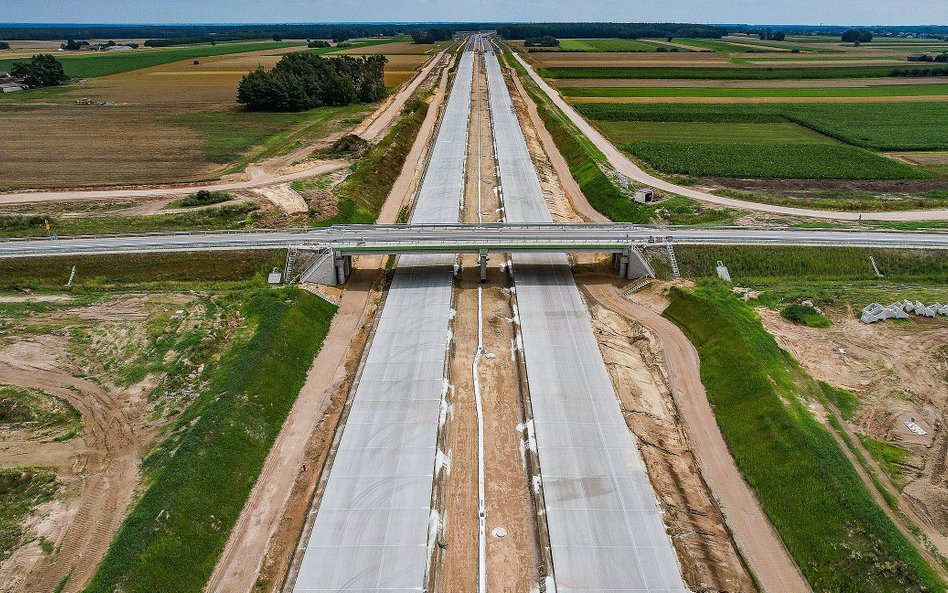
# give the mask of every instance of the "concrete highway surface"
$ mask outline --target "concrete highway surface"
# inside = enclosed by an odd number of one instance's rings
[[[661,227],[625,224],[446,224],[419,224],[415,217],[409,225],[348,225],[317,229],[297,229],[175,233],[47,238],[0,239],[0,258],[89,254],[98,253],[131,253],[257,249],[278,249],[290,247],[332,248],[351,253],[401,253],[419,251],[448,253],[475,252],[479,249],[509,252],[539,250],[608,252],[622,249],[630,245],[662,244],[668,242],[679,244],[730,245],[832,246],[948,249],[948,232],[783,228],[697,227]],[[441,195],[430,199],[449,202],[457,188],[452,186]]]
[[[316,505],[316,515],[295,580],[294,592],[336,591],[404,593],[425,589],[436,521],[431,505],[440,411],[445,388],[445,365],[448,350],[454,255],[411,255],[401,257],[361,372],[324,493]],[[419,192],[412,221],[418,223],[457,222],[464,185],[464,172],[474,57],[469,48],[462,57],[425,176]]]
[[[513,256],[513,271],[539,460],[556,591],[567,593],[585,591],[684,593],[688,591],[682,579],[675,550],[665,528],[659,507],[634,438],[625,421],[592,330],[590,317],[572,277],[567,257],[563,254],[535,253]],[[528,149],[495,55],[488,51],[486,58],[491,112],[506,220],[515,223],[552,223]]]

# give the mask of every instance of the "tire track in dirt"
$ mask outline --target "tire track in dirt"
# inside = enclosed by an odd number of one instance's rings
[[[124,518],[137,484],[140,455],[144,444],[149,438],[148,431],[137,429],[136,422],[142,411],[132,408],[110,391],[91,381],[75,377],[61,364],[66,345],[65,338],[46,336],[35,344],[46,351],[35,358],[17,348],[22,342],[0,353],[0,382],[38,389],[67,401],[79,411],[83,424],[82,436],[87,450],[77,454],[72,462],[71,472],[79,476],[77,508],[74,520],[65,522],[65,527],[53,542],[58,551],[50,558],[38,557],[32,566],[21,568],[26,571],[23,589],[29,591],[52,591],[72,571],[63,592],[70,593],[77,591],[90,579]]]

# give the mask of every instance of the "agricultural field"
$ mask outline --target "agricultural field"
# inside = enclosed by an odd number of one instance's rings
[[[4,154],[0,190],[189,182],[211,179],[241,171],[248,163],[284,154],[319,141],[329,141],[362,120],[373,109],[373,105],[321,108],[310,112],[286,114],[245,112],[235,101],[237,83],[244,74],[258,66],[271,67],[287,52],[300,49],[299,42],[225,44],[96,55],[74,57],[89,63],[107,57],[115,74],[101,75],[62,87],[6,94],[0,97],[0,116],[11,133],[0,136],[0,153]],[[430,57],[426,54],[404,53],[404,41],[354,40],[344,50],[349,53],[394,49],[385,72],[385,85],[392,90],[407,80]],[[176,56],[174,60],[143,67],[150,55]],[[180,60],[181,52],[220,51],[216,54]],[[90,98],[94,104],[85,107],[73,104],[77,98]],[[333,54],[334,47],[314,52]],[[115,61],[127,60],[121,67]]]
[[[947,147],[948,122],[939,103],[758,104],[735,106],[724,104],[589,104],[576,105],[583,115],[596,123],[607,136],[630,153],[645,160],[660,171],[706,177],[742,177],[820,179],[927,179],[931,174],[900,161],[883,157],[866,150],[941,150]]]

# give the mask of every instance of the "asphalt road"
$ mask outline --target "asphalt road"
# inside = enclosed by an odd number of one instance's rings
[[[450,253],[476,251],[481,248],[497,252],[541,250],[606,252],[633,244],[646,245],[670,241],[677,244],[831,246],[948,249],[948,232],[777,228],[759,229],[735,227],[658,227],[622,224],[551,224],[548,213],[546,224],[466,225],[434,222],[458,215],[452,196],[461,191],[443,166],[435,162],[428,175],[441,175],[437,196],[431,196],[432,203],[452,203],[428,214],[420,209],[410,225],[350,225],[318,229],[262,230],[226,232],[206,232],[21,239],[0,239],[0,258],[111,253],[134,253],[165,251],[196,251],[258,249],[276,249],[298,246],[334,248],[352,253],[399,253],[418,251]],[[530,205],[527,214],[534,215],[539,211]],[[422,195],[434,193],[422,187]]]
[[[446,389],[445,373],[453,281],[454,255],[410,255],[401,257],[361,372],[325,489],[316,509],[316,515],[294,585],[294,592],[340,591],[397,593],[422,590],[426,586],[429,560],[433,543],[431,526],[438,523],[431,509],[438,429],[442,398]],[[411,221],[417,223],[457,222],[464,185],[464,173],[474,56],[468,50],[462,57]]]
[[[674,551],[634,437],[626,424],[591,327],[590,316],[576,286],[565,254],[538,253],[513,255],[513,269],[529,391],[531,399],[556,590],[565,593],[586,591],[686,593]],[[496,57],[490,52],[486,57],[492,119],[506,218],[512,223],[553,222],[540,189],[540,184]]]

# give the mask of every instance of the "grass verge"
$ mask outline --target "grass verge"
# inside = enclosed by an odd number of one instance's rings
[[[717,422],[738,465],[797,564],[815,591],[878,593],[913,591],[945,592],[945,584],[880,509],[830,432],[816,420],[807,407],[807,400],[819,400],[819,387],[765,330],[753,310],[724,287],[710,283],[690,292],[674,289],[665,315],[685,331],[701,356],[701,376],[716,415]]]
[[[145,459],[143,466],[148,487],[125,520],[86,591],[90,593],[121,590],[129,593],[158,591],[201,592],[212,571],[275,438],[306,377],[306,373],[327,332],[335,307],[315,296],[296,289],[246,291],[225,297],[243,320],[250,336],[238,339],[212,368],[207,369],[210,385],[182,415],[170,436]]]
[[[191,289],[214,284],[220,288],[260,286],[266,283],[266,275],[273,267],[284,268],[285,251],[252,250],[248,251],[162,253],[60,257],[0,259],[0,290],[62,290],[69,278],[72,267],[76,265],[76,275],[69,290],[73,292],[103,289],[156,289],[167,287],[180,289],[184,285]]]
[[[339,213],[331,219],[321,222],[320,225],[359,223],[374,223],[385,201],[401,171],[428,111],[428,103],[419,97],[406,101],[399,120],[380,142],[375,146],[361,159],[353,165],[351,174],[335,188],[335,192],[339,199]]]

